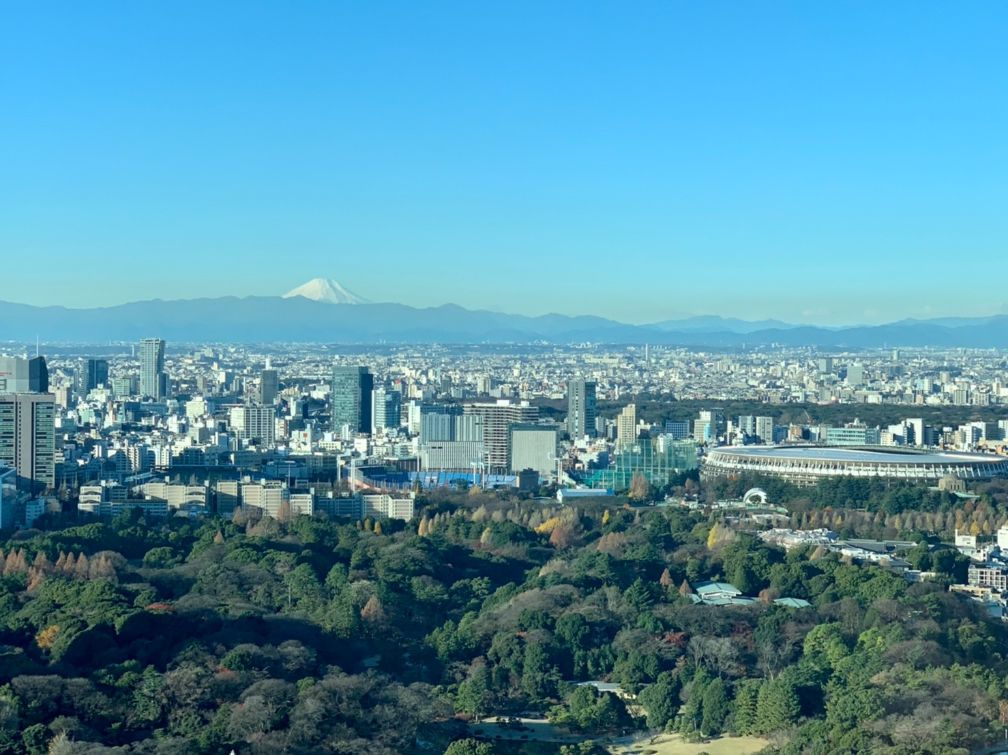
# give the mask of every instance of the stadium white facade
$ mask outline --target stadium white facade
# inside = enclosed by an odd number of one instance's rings
[[[786,447],[729,447],[713,449],[705,455],[701,469],[702,475],[707,478],[752,474],[776,477],[798,484],[812,484],[821,479],[835,477],[877,478],[912,481],[934,485],[946,475],[965,480],[984,480],[1008,475],[1008,458],[991,455],[941,452],[918,452],[895,449],[804,446]]]

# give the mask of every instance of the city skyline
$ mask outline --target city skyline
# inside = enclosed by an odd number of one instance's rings
[[[284,9],[223,4],[211,8],[143,6],[104,11],[65,4],[58,15],[27,6],[8,12],[0,61],[4,181],[0,183],[0,244],[7,260],[5,301],[84,306],[159,298],[278,295],[315,275],[331,275],[371,299],[425,307],[443,304],[519,313],[595,314],[637,324],[697,313],[840,324],[1004,312],[1004,300],[952,294],[972,284],[978,263],[992,279],[1004,274],[1006,126],[1000,29],[1008,9],[992,4],[952,9],[912,3],[719,8],[668,3],[643,4],[631,14],[615,4],[573,13],[526,4],[500,8],[365,6]],[[445,277],[445,269],[466,270],[464,286]]]

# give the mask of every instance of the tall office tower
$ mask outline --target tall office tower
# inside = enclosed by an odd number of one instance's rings
[[[109,367],[106,359],[90,358],[87,361],[85,387],[85,394],[98,387],[109,384]]]
[[[909,431],[908,434],[909,436],[906,441],[908,445],[919,446],[925,445],[925,427],[923,418],[911,418],[904,421]]]
[[[400,424],[401,394],[397,391],[387,389],[383,386],[379,386],[372,391],[372,424],[371,431],[373,435],[383,430],[398,428]]]
[[[0,393],[47,393],[49,388],[48,373],[45,358],[40,356],[34,358],[12,357],[0,357]]]
[[[758,435],[756,427],[756,417],[752,415],[739,415],[737,421],[738,431],[747,436],[753,437]]]
[[[164,358],[165,344],[164,340],[156,338],[146,338],[141,341],[140,360],[140,395],[145,398],[151,398],[158,401],[167,397],[167,377],[164,371]]]
[[[864,367],[862,363],[852,363],[847,368],[847,373],[846,380],[847,384],[853,387],[858,387],[864,385]]]
[[[112,379],[111,384],[113,395],[119,400],[136,394],[136,376],[123,376]]]
[[[833,359],[831,357],[818,358],[818,370],[820,374],[832,374],[834,371]]]
[[[759,416],[755,418],[755,434],[761,443],[766,444],[770,444],[774,442],[774,422],[773,417],[763,416]]]
[[[621,450],[633,446],[637,439],[637,424],[636,407],[634,403],[629,403],[621,412],[617,418],[617,434],[616,443],[617,449]]]
[[[240,440],[257,440],[262,446],[271,447],[275,444],[275,409],[271,406],[250,405],[231,408],[229,424]]]
[[[572,439],[582,438],[586,435],[594,435],[595,431],[596,403],[596,382],[577,379],[568,381],[568,403],[567,430]]]
[[[371,431],[371,396],[373,389],[373,377],[367,367],[334,366],[332,371],[331,394],[331,426],[334,431],[340,432],[344,426],[348,427],[351,433],[367,433]]]
[[[510,467],[510,444],[511,438],[510,429],[513,424],[537,422],[539,415],[538,407],[530,405],[527,401],[516,404],[502,398],[495,403],[477,403],[465,405],[463,410],[465,414],[481,417],[484,446],[484,462],[489,473],[507,473]]]
[[[476,414],[466,414],[460,405],[424,404],[420,406],[419,439],[421,444],[433,441],[482,441],[482,417]]]
[[[278,371],[269,367],[261,371],[257,394],[257,402],[264,406],[269,406],[274,403],[278,392]]]
[[[38,393],[0,394],[0,464],[15,469],[18,487],[32,492],[54,487],[55,483],[55,404],[53,395]]]
[[[719,410],[700,410],[698,419],[694,421],[694,440],[698,443],[706,443],[712,441],[716,441],[723,427],[724,421],[723,416]]]

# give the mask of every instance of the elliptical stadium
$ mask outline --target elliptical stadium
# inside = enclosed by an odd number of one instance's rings
[[[935,485],[942,479],[949,476],[964,480],[984,480],[1008,476],[1008,458],[993,455],[918,451],[886,447],[751,446],[714,448],[703,457],[701,473],[704,478],[729,477],[751,474],[780,478],[796,484],[809,485],[826,478],[847,477],[901,480]]]

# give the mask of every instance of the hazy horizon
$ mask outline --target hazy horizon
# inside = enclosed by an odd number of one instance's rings
[[[729,312],[685,312],[671,311],[663,316],[649,319],[623,319],[598,311],[563,312],[547,308],[540,311],[525,311],[476,305],[464,308],[472,310],[484,310],[503,314],[528,316],[533,317],[556,314],[573,317],[582,316],[595,316],[633,325],[646,325],[694,318],[719,317],[728,320],[741,320],[750,322],[775,321],[791,325],[802,325],[835,328],[881,325],[908,319],[926,320],[956,318],[983,318],[1005,314],[1008,307],[1002,305],[999,309],[972,313],[931,311],[894,317],[890,319],[850,321],[842,322],[809,318],[803,313],[786,313],[761,317]],[[62,306],[71,309],[92,309],[155,300],[173,301],[199,298],[250,297],[257,296],[280,297],[289,292],[285,290],[278,292],[252,293],[220,292],[211,296],[164,295],[147,299],[124,299],[120,301],[106,301],[73,305],[61,302],[39,302],[21,301],[0,296],[0,301],[39,307]],[[368,300],[365,304],[398,304],[421,308],[438,307],[448,305],[465,306],[456,301],[444,301],[433,304],[418,304],[407,301],[385,301],[374,299],[351,285],[346,285],[344,281],[337,281],[355,294],[362,295]],[[340,304],[335,306],[361,306],[358,304]]]

